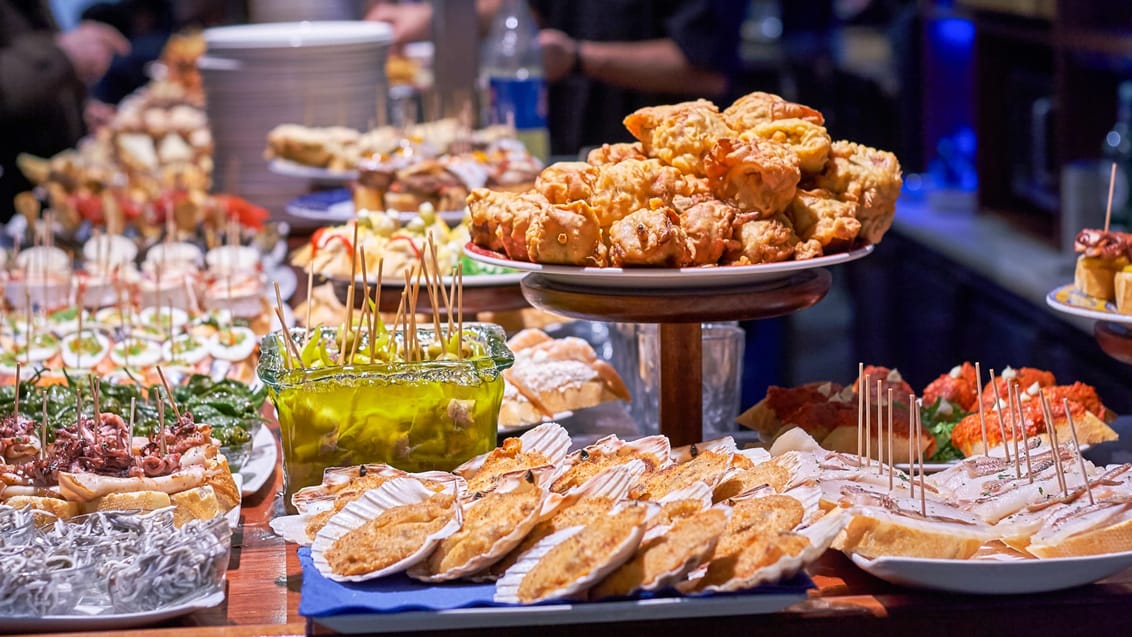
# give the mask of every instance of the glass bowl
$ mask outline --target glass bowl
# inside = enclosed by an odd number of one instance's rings
[[[282,332],[269,333],[262,341],[258,371],[275,406],[282,438],[286,505],[291,508],[290,496],[300,488],[320,484],[325,468],[366,463],[385,463],[407,471],[450,470],[472,457],[489,451],[496,446],[498,419],[503,390],[502,372],[514,363],[501,326],[473,322],[464,325],[464,339],[474,353],[459,360],[400,361],[287,370]],[[436,347],[440,342],[433,327],[418,327],[417,338],[423,348]],[[310,337],[333,343],[334,328],[321,328],[310,332]],[[306,345],[307,335],[302,328],[290,331],[301,350]],[[393,338],[400,345],[403,336],[399,331]],[[363,337],[359,352],[368,345]]]

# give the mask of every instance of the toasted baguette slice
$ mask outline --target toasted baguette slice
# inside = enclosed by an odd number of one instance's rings
[[[968,526],[943,522],[936,522],[897,515],[886,511],[868,509],[854,514],[847,527],[835,542],[834,547],[847,553],[855,553],[868,557],[893,556],[941,559],[969,559],[991,536],[983,526]]]
[[[1040,558],[1069,557],[1121,552],[1132,550],[1132,512],[1126,511],[1113,523],[1104,523],[1096,528],[1087,529],[1080,533],[1049,531],[1048,525],[1033,535],[1031,543],[1026,547],[1026,551]],[[1113,503],[1114,506],[1124,506],[1120,503]],[[1096,510],[1096,506],[1088,508]],[[1099,502],[1098,506],[1105,506]],[[1082,516],[1083,521],[1087,516]]]
[[[67,519],[82,513],[82,508],[79,503],[53,497],[18,495],[5,499],[4,504],[18,509],[29,506],[33,509],[50,513],[61,519]],[[50,523],[50,516],[35,519],[37,524]]]
[[[221,509],[213,488],[209,484],[171,495],[170,500],[175,507],[174,512],[174,524],[178,527],[193,519],[208,520],[221,515]]]
[[[240,504],[242,497],[240,490],[233,477],[226,459],[221,454],[210,460],[206,483],[213,489],[216,498],[222,511],[228,511]]]
[[[134,491],[132,492],[117,492],[104,495],[88,503],[88,509],[93,511],[120,510],[132,510],[149,511],[171,506],[172,503],[169,494],[161,491]]]

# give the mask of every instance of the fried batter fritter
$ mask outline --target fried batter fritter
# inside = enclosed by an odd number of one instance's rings
[[[359,575],[380,570],[407,558],[422,547],[429,536],[439,531],[455,517],[455,496],[448,494],[438,494],[422,502],[388,509],[374,519],[348,532],[334,542],[326,551],[326,559],[334,573],[345,576]]]
[[[649,204],[655,200],[668,204],[675,196],[690,194],[695,184],[688,182],[677,169],[664,165],[656,159],[627,159],[614,164],[600,165],[592,194],[586,199],[602,228],[607,229],[611,224],[637,210],[657,207]]]
[[[656,106],[639,109],[625,118],[624,125],[641,143],[645,153],[687,174],[705,175],[702,157],[722,138],[735,136],[735,132],[727,126],[715,105],[709,101],[701,99],[677,104]]]
[[[754,138],[745,142],[732,139],[722,139],[708,151],[704,159],[704,167],[713,192],[718,198],[733,205],[741,211],[759,213],[760,217],[766,218],[783,211],[793,198],[801,176],[798,156],[785,145]]]
[[[647,158],[640,141],[632,143],[624,143],[604,144],[600,147],[592,149],[587,156],[587,162],[594,165],[613,164],[629,159],[642,160]]]
[[[514,531],[518,527],[532,520],[542,503],[542,493],[533,483],[525,482],[523,486],[505,493],[494,491],[485,495],[472,505],[466,508],[461,529],[451,536],[441,541],[437,548],[427,559],[428,574],[435,575],[452,571],[489,552],[498,541]]]
[[[902,175],[900,165],[894,154],[848,141],[837,141],[831,145],[830,158],[825,170],[814,179],[817,186],[833,192],[841,199],[856,202],[859,206],[856,216],[861,225],[860,236],[870,243],[878,243],[891,224],[895,211],[895,204],[902,188]]]
[[[548,206],[532,218],[526,234],[527,252],[531,261],[541,263],[600,267],[606,265],[606,248],[602,238],[601,229],[589,205],[584,202],[576,202],[563,206]]]
[[[795,252],[800,240],[795,233],[789,220],[784,214],[777,214],[770,218],[739,222],[735,230],[734,241],[730,244],[724,260],[728,263],[744,265],[781,262],[797,256]]]
[[[729,204],[714,199],[710,199],[691,206],[680,214],[680,223],[686,238],[686,253],[691,265],[706,265],[719,263],[731,239],[734,220],[737,210]]]
[[[793,223],[795,231],[803,241],[817,240],[824,250],[831,247],[835,249],[851,244],[857,237],[861,229],[861,224],[857,217],[858,204],[851,200],[840,200],[832,192],[822,189],[805,190],[799,188],[787,212]]]
[[[656,501],[669,493],[685,488],[697,482],[702,482],[714,487],[731,465],[731,456],[707,451],[703,451],[689,461],[671,466],[659,471],[645,474],[640,481],[630,489],[629,497],[633,499]]]
[[[474,189],[467,199],[472,239],[476,244],[505,254],[512,260],[529,261],[527,249],[527,231],[532,219],[551,206],[543,195],[537,192],[515,193],[485,189]]]
[[[829,153],[832,141],[825,127],[803,119],[791,118],[758,123],[738,136],[743,141],[757,138],[788,146],[798,157],[800,170],[805,174],[818,174],[824,169]]]
[[[639,534],[647,513],[646,506],[634,505],[624,507],[614,515],[600,517],[577,533],[548,551],[520,582],[518,589],[518,599],[524,603],[533,603],[554,594],[575,581],[609,565],[618,558],[618,553],[635,534]]]
[[[820,126],[824,126],[824,117],[819,111],[801,104],[790,102],[777,95],[761,92],[753,92],[738,99],[723,112],[722,116],[727,125],[739,132],[749,130],[762,123],[778,120],[795,118],[804,120]]]
[[[640,589],[653,590],[664,584],[659,580],[675,578],[694,569],[712,555],[718,540],[726,525],[728,515],[721,509],[709,509],[694,516],[677,520],[666,533],[643,542],[632,559],[605,578],[590,593],[591,599],[597,599],[629,595]]]
[[[479,469],[468,480],[467,490],[471,493],[481,492],[485,493],[493,489],[498,478],[506,474],[527,469],[533,469],[547,465],[550,461],[545,455],[537,451],[531,452],[523,452],[523,442],[518,438],[507,438],[501,445],[490,452]]]
[[[608,230],[609,250],[609,264],[614,267],[650,265],[655,266],[681,267],[687,263],[685,234],[680,224],[680,216],[668,206],[652,210],[640,209],[612,223]]]
[[[598,176],[598,169],[593,165],[583,162],[556,162],[543,169],[536,179],[535,187],[552,204],[565,204],[575,201],[583,201],[589,199],[593,194],[594,185]]]

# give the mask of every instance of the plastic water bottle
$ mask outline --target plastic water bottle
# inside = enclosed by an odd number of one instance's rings
[[[488,92],[489,122],[496,124],[513,124],[518,137],[533,155],[545,161],[549,152],[549,136],[547,126],[547,91],[537,36],[538,28],[524,0],[503,0],[485,42],[482,58],[482,70],[483,82]]]

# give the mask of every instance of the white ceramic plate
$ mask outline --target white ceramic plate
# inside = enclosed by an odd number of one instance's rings
[[[343,223],[355,219],[355,209],[350,192],[346,189],[336,189],[316,192],[301,196],[287,203],[286,208],[287,214],[298,219],[309,221],[316,221],[323,224]],[[437,216],[450,226],[461,224],[465,216],[465,209],[454,211],[438,211]],[[417,212],[401,212],[397,214],[401,222],[405,223],[417,217]]]
[[[631,289],[635,288],[668,289],[707,287],[721,287],[774,281],[787,278],[794,272],[846,263],[865,257],[874,250],[872,244],[851,251],[806,260],[754,265],[683,268],[626,268],[547,265],[512,260],[469,243],[465,247],[465,252],[471,259],[484,263],[540,274],[556,282],[601,289]]]
[[[1047,304],[1055,310],[1068,314],[1095,320],[1126,324],[1132,324],[1132,314],[1123,314],[1118,312],[1114,303],[1105,301],[1082,293],[1071,284],[1067,284],[1057,288],[1049,292],[1046,297]]]
[[[356,21],[302,21],[230,26],[206,29],[203,34],[210,50],[268,48],[291,48],[308,46],[339,46],[366,43],[389,43],[393,40],[391,27],[384,23]]]
[[[349,170],[337,171],[321,167],[309,166],[285,159],[273,159],[269,165],[270,170],[277,174],[306,179],[323,183],[346,183],[356,179],[358,174],[356,170]]]
[[[1066,589],[1098,581],[1132,567],[1132,551],[1084,557],[1041,559],[996,559],[952,560],[885,557],[871,559],[856,555],[851,556],[852,561],[863,570],[890,583],[904,586],[970,594],[1021,594],[1045,592]]]
[[[278,462],[278,452],[274,436],[266,426],[260,426],[257,431],[252,442],[252,451],[248,459],[238,472],[243,479],[241,490],[242,496],[247,497],[253,495],[262,489],[273,473]]]
[[[125,614],[52,616],[36,617],[6,617],[0,620],[4,632],[51,632],[105,630],[118,630],[158,623],[168,619],[185,615],[198,610],[215,607],[224,601],[225,594],[221,591],[192,601],[158,610]]]

